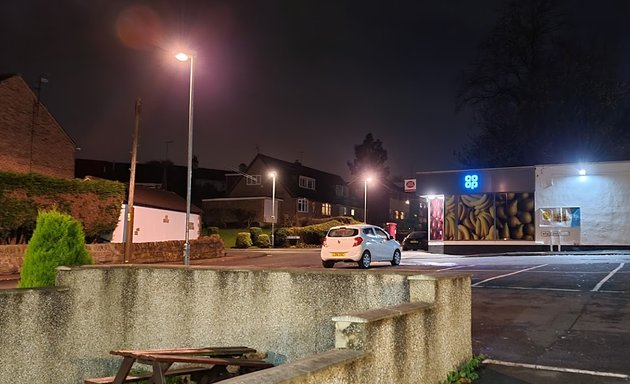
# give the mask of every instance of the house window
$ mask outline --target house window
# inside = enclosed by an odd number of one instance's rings
[[[400,211],[396,210],[394,212],[394,217],[395,219],[399,219],[399,212]]]
[[[347,214],[347,207],[340,207],[339,211],[339,215],[342,216],[346,216]]]
[[[308,200],[304,198],[301,198],[297,199],[297,210],[298,212],[307,213],[308,211]]]
[[[351,216],[353,216],[354,218],[355,214],[355,209],[351,209]]]
[[[322,215],[326,216],[330,216],[331,214],[331,204],[327,203],[322,203],[321,211]]]
[[[400,220],[404,220],[405,218],[405,214],[402,210],[400,213]]]
[[[299,176],[299,186],[302,188],[308,189],[315,190],[315,179],[309,177],[303,176]]]
[[[261,185],[261,175],[246,175],[246,185]]]

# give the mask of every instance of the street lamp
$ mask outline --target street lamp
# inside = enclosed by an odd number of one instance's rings
[[[194,82],[193,71],[194,67],[193,63],[194,59],[194,55],[181,52],[175,55],[175,58],[181,62],[190,60],[189,100],[188,129],[188,146],[187,169],[187,184],[186,205],[185,234],[184,257],[184,265],[190,265],[190,244],[189,227],[190,219],[191,197],[192,171],[192,160],[193,126],[193,108]]]
[[[274,243],[275,239],[274,238],[275,216],[275,192],[276,176],[276,172],[272,170],[269,174],[269,175],[272,179],[272,204],[271,225],[271,247],[274,248]]]
[[[371,177],[367,176],[364,181],[364,223],[367,223],[367,189],[368,181],[369,183],[372,179]]]

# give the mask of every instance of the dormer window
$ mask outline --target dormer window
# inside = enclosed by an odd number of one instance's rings
[[[349,193],[348,187],[344,185],[337,185],[335,186],[336,196],[343,197],[348,197]]]
[[[316,189],[315,179],[309,177],[303,176],[299,176],[299,186],[302,188],[314,190]]]
[[[261,175],[247,175],[245,176],[246,180],[246,185],[250,186],[257,185],[261,185]]]

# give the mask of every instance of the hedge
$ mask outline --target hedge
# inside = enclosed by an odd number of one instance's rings
[[[4,172],[0,172],[0,229],[0,244],[27,242],[34,229],[39,211],[55,209],[60,212],[69,214],[81,223],[86,237],[90,242],[100,236],[111,233],[116,227],[125,193],[125,185],[119,182],[99,179],[95,180],[67,179],[56,178],[35,174],[20,174]]]
[[[330,220],[319,224],[315,224],[302,227],[292,227],[288,228],[288,234],[295,236],[300,236],[302,242],[306,244],[313,245],[320,245],[322,241],[328,230],[332,227],[342,225],[353,224],[353,222],[343,222],[336,220]]]

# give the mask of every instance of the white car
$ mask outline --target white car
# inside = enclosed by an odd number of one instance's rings
[[[322,265],[326,268],[332,268],[336,262],[357,262],[359,267],[363,269],[369,268],[372,261],[389,261],[393,265],[399,265],[401,260],[401,245],[385,231],[381,228],[377,226],[365,224],[360,224],[356,225],[348,225],[338,226],[330,228],[323,241],[321,252]]]

